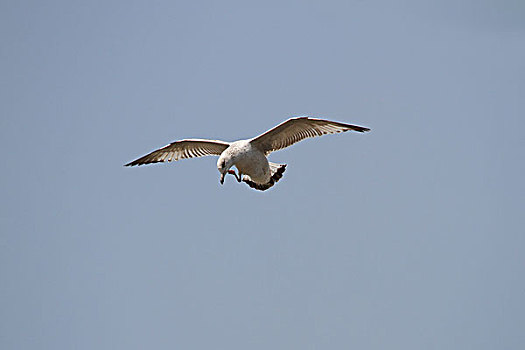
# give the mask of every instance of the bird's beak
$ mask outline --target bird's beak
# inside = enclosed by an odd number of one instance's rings
[[[224,179],[225,175],[224,173],[221,173],[220,181],[221,185],[224,183]]]

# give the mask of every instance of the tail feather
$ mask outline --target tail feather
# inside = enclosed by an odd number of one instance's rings
[[[270,179],[268,183],[264,184],[260,184],[253,181],[248,175],[244,175],[242,181],[246,182],[249,186],[255,189],[259,190],[264,191],[270,188],[282,178],[283,174],[286,169],[286,164],[278,164],[270,162],[270,170],[272,174]]]

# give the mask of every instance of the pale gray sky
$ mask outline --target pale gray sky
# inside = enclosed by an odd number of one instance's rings
[[[50,1],[3,1],[0,5],[0,142],[3,158],[0,174],[0,348],[5,349],[449,349],[525,349],[524,173],[525,85],[525,6],[523,1],[282,1],[249,2],[243,1]],[[304,114],[368,126],[373,132],[364,135],[351,133],[305,141],[271,156],[272,160],[289,164],[283,179],[272,189],[261,194],[229,177],[221,187],[214,157],[129,169],[121,165],[173,140],[194,137],[233,140],[257,135],[291,116]]]

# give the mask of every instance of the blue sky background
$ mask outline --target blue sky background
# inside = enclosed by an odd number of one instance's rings
[[[519,349],[525,348],[525,180],[525,2],[519,1],[170,1],[4,1],[0,2],[0,146],[3,152],[0,176],[0,348],[5,349]],[[174,140],[193,137],[233,140],[255,136],[293,115],[305,114],[367,126],[373,131],[365,135],[349,133],[305,141],[270,156],[273,161],[289,164],[284,177],[273,189],[261,194],[230,178],[220,187],[215,156],[132,169],[121,165]]]

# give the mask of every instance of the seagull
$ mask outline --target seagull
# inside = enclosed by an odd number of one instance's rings
[[[244,182],[251,187],[257,190],[264,191],[270,188],[281,179],[286,168],[286,164],[280,164],[269,162],[267,156],[272,152],[286,148],[304,139],[319,136],[344,132],[351,130],[362,133],[370,131],[370,128],[304,116],[290,118],[262,134],[251,139],[228,142],[218,140],[198,139],[186,139],[173,142],[125,165],[126,166],[137,166],[154,163],[176,161],[181,159],[214,155],[218,155],[217,167],[220,174],[220,181],[222,185],[227,174],[234,175],[238,182]],[[236,166],[238,173],[230,168]]]

